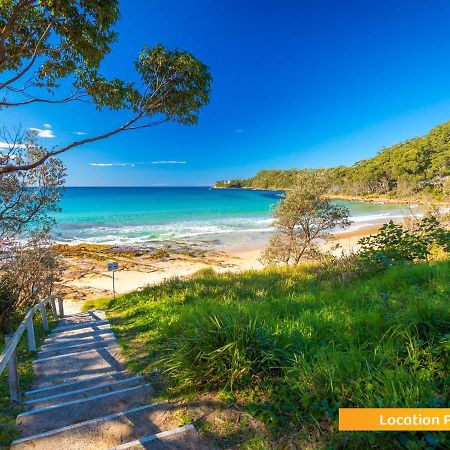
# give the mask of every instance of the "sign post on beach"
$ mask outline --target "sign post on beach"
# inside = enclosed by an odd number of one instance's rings
[[[108,271],[112,271],[113,289],[113,297],[115,300],[115,270],[119,269],[118,268],[118,263],[113,261],[112,262],[108,262],[107,269],[108,267]]]

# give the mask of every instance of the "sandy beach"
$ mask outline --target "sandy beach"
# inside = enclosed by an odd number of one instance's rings
[[[76,302],[102,297],[112,296],[112,273],[107,270],[107,262],[113,260],[118,262],[120,268],[114,273],[116,293],[121,294],[162,282],[173,277],[187,277],[202,269],[212,269],[218,272],[237,272],[247,270],[257,270],[264,267],[259,259],[266,244],[260,243],[246,245],[201,249],[198,244],[188,248],[178,248],[160,251],[149,252],[142,250],[117,248],[105,246],[86,244],[79,244],[75,246],[57,246],[67,267],[60,288],[66,298]],[[363,236],[375,233],[379,228],[379,224],[351,231],[336,233],[328,243],[320,245],[326,249],[338,243],[345,252],[355,247],[359,239]]]
[[[105,259],[104,252],[81,257],[63,256],[66,268],[61,288],[66,298],[78,301],[112,295],[112,273],[107,270],[107,261],[112,260],[119,262],[119,269],[114,273],[116,293],[120,294],[128,292],[175,277],[187,277],[200,270],[209,268],[219,272],[232,271],[237,271],[262,268],[263,266],[258,260],[263,247],[247,247],[242,249],[218,250],[220,251],[210,250],[201,254],[188,255],[175,253],[149,261],[143,256],[125,257],[107,253],[111,257]]]
[[[273,230],[272,208],[281,199],[278,191],[240,189],[214,189],[206,186],[192,187],[67,188],[55,231],[56,250],[60,253],[67,266],[61,286],[63,297],[79,301],[112,295],[112,275],[107,269],[107,261],[117,261],[120,267],[115,274],[116,293],[122,294],[175,277],[186,277],[200,270],[209,268],[219,272],[258,269],[264,267],[259,260]],[[400,221],[412,211],[416,214],[421,214],[421,207],[408,207],[402,204],[379,202],[368,203],[356,200],[342,200],[342,205],[347,208],[353,224],[345,231],[335,234],[332,243],[317,243],[329,251],[337,243],[343,251],[350,251],[355,245],[360,237],[375,232],[380,225],[391,220]]]

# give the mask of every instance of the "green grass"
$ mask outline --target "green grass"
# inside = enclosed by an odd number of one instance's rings
[[[167,385],[166,395],[179,396],[189,394],[191,398],[208,392],[244,406],[253,416],[264,422],[270,431],[270,441],[274,448],[305,446],[361,448],[436,448],[450,444],[449,438],[443,433],[338,433],[338,407],[450,407],[449,349],[450,319],[450,262],[398,266],[380,274],[342,284],[306,265],[293,269],[276,269],[238,274],[215,274],[211,271],[200,272],[190,280],[174,280],[111,300],[87,304],[87,309],[97,306],[105,307],[132,369],[139,373],[162,374],[161,381]],[[266,437],[254,436],[254,440],[246,443],[247,448],[259,448],[254,442],[265,441]]]
[[[19,432],[15,424],[17,414],[21,413],[22,409],[21,404],[15,404],[10,402],[9,393],[9,388],[7,378],[7,368],[0,376],[0,449],[8,449],[11,441],[19,437]],[[29,352],[27,346],[26,330],[21,339],[17,348],[17,357],[19,378],[22,394],[31,386],[33,375],[32,362],[36,355],[36,352]],[[38,312],[34,317],[34,325],[36,344],[40,345],[46,334],[43,329],[42,324],[41,317]],[[17,314],[10,326],[11,332],[15,331],[23,318],[24,314]],[[49,322],[50,329],[57,324],[51,320],[51,312],[47,310],[47,315]],[[0,333],[0,354],[4,349],[4,336]]]

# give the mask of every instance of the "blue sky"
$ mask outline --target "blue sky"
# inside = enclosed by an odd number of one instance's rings
[[[68,169],[67,184],[73,186],[96,186],[209,185],[216,180],[250,176],[262,168],[327,167],[354,162],[374,155],[380,148],[410,137],[426,133],[432,126],[450,119],[450,6],[448,0],[410,1],[264,0],[255,1],[167,0],[128,0],[121,2],[121,19],[117,26],[120,36],[101,68],[105,75],[133,79],[132,63],[144,44],[152,46],[159,42],[171,48],[178,47],[190,51],[210,67],[214,79],[211,103],[201,112],[199,124],[194,128],[169,123],[155,128],[127,133],[71,151],[63,157]],[[63,106],[39,105],[2,112],[5,123],[43,129],[42,143],[49,146],[67,143],[80,131],[89,135],[109,129],[112,124],[119,124],[129,116],[125,112],[99,112],[89,105],[75,103]]]

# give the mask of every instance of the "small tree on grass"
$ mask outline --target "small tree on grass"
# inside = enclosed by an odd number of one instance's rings
[[[323,171],[306,171],[299,174],[296,184],[293,190],[287,192],[285,198],[279,202],[274,211],[276,234],[271,237],[268,248],[264,252],[261,259],[266,263],[270,264],[283,263],[287,265],[297,265],[301,259],[311,253],[316,247],[316,240],[329,238],[331,229],[350,225],[348,208],[336,204],[324,196],[328,188],[328,182]]]

